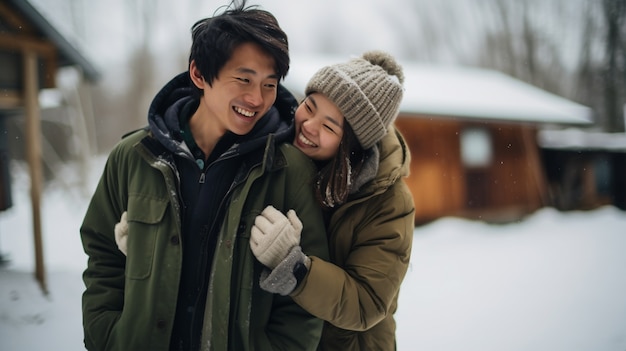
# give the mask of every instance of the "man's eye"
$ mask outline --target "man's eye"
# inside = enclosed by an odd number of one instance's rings
[[[245,83],[249,83],[249,80],[245,78],[237,77],[236,79],[240,81],[241,82]]]

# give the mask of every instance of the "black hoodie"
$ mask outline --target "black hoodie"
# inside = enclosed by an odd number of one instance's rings
[[[178,75],[162,88],[155,97],[149,109],[148,121],[151,133],[161,146],[165,157],[175,169],[178,175],[181,204],[183,262],[176,314],[172,335],[170,349],[175,350],[189,350],[198,349],[200,341],[207,290],[208,276],[220,224],[223,220],[223,211],[228,204],[232,187],[236,185],[236,175],[260,161],[269,134],[274,134],[276,143],[291,142],[293,138],[293,116],[298,104],[292,94],[279,84],[276,102],[267,114],[260,119],[250,133],[240,136],[227,132],[217,144],[211,155],[207,155],[207,163],[197,162],[183,135],[183,126],[198,107],[199,101],[195,95],[189,75],[189,71]]]

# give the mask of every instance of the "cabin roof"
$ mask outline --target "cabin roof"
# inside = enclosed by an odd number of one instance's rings
[[[400,61],[404,69],[405,79],[405,93],[400,109],[403,115],[419,115],[440,116],[490,120],[539,123],[546,124],[587,125],[593,123],[592,110],[588,107],[553,94],[494,70],[407,62]],[[284,82],[285,86],[295,94],[301,96],[310,77],[322,66],[345,61],[350,57],[328,56],[300,56],[292,55],[290,71]]]
[[[7,3],[14,9],[20,13],[36,27],[38,34],[50,40],[58,49],[59,66],[78,65],[82,70],[86,78],[91,81],[96,81],[100,75],[94,66],[61,34],[42,16],[40,12],[36,9],[26,0],[7,0]]]
[[[626,152],[626,133],[611,133],[596,131],[587,131],[575,128],[568,128],[561,130],[553,130],[547,129],[538,131],[538,142],[541,147],[546,149],[579,151],[582,150],[589,150],[613,152]]]

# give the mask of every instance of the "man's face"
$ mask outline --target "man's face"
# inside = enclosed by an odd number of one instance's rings
[[[253,43],[244,43],[235,48],[230,59],[219,72],[211,87],[203,78],[194,80],[195,84],[204,91],[202,100],[198,110],[214,130],[222,135],[227,131],[240,135],[244,135],[250,132],[256,123],[271,107],[275,102],[279,78],[275,70],[275,62],[272,56],[267,54],[257,45]],[[193,61],[189,69],[193,75],[201,76]]]

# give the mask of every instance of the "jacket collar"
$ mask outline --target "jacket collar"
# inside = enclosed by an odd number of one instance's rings
[[[410,154],[404,138],[393,126],[386,135],[374,146],[368,150],[365,163],[357,179],[353,180],[354,186],[351,194],[376,192],[387,188],[397,181],[399,178],[408,176],[409,172],[410,158]]]
[[[195,102],[194,92],[188,72],[183,72],[176,76],[159,91],[151,103],[148,114],[148,126],[153,136],[169,151],[180,156],[193,159],[192,155],[182,137],[179,116],[185,106]],[[247,153],[262,147],[267,143],[269,134],[273,134],[275,142],[289,141],[294,136],[294,114],[297,107],[297,102],[291,93],[281,85],[279,85],[275,104],[266,115],[259,120],[251,132],[237,139],[230,149],[224,153],[221,157]]]

